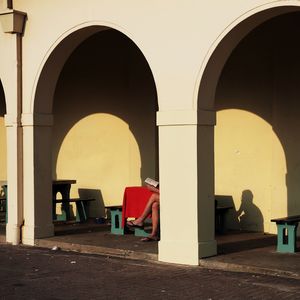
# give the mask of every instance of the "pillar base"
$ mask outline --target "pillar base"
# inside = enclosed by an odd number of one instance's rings
[[[20,244],[20,226],[19,226],[15,224],[9,224],[9,222],[6,226],[6,241],[9,243],[13,243],[11,244],[16,245]]]
[[[54,226],[53,223],[42,226],[35,226],[37,227],[31,226],[23,226],[22,231],[22,243],[26,245],[35,245],[35,239],[42,238],[44,238],[54,236]]]
[[[192,265],[199,265],[199,258],[213,256],[217,254],[217,244],[215,240],[210,241],[197,243],[180,242],[172,241],[159,241],[159,261],[171,263],[183,264]]]
[[[199,245],[199,258],[202,258],[209,257],[217,255],[217,244],[216,240],[212,240],[210,241],[200,242]]]

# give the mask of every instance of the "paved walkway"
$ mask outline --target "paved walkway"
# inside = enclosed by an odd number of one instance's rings
[[[232,232],[216,237],[218,244],[218,256],[199,260],[200,266],[212,269],[218,269],[230,271],[248,272],[294,278],[300,280],[300,252],[293,254],[284,254],[276,252],[276,236],[257,233],[252,233]],[[64,250],[70,250],[85,253],[99,254],[111,257],[118,257],[149,261],[158,261],[158,242],[153,242],[147,243],[141,242],[139,237],[134,236],[133,234],[119,235],[112,235],[108,225],[90,223],[88,224],[73,224],[56,226],[56,234],[54,237],[37,240],[37,246],[51,248],[56,246]],[[5,239],[2,234],[2,241]]]
[[[41,299],[45,300],[110,299],[130,300],[137,299],[184,299],[215,300],[228,299],[232,300],[249,299],[279,300],[286,299],[293,300],[300,299],[300,287],[298,279],[249,273],[225,272],[221,270],[213,270],[205,268],[157,263],[127,259],[111,258],[100,255],[80,254],[70,251],[54,251],[44,248],[34,247],[14,246],[2,244],[0,248],[0,299],[9,300],[26,300]]]

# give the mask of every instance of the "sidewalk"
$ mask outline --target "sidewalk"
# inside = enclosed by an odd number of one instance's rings
[[[289,277],[300,279],[300,252],[293,254],[276,253],[276,236],[257,233],[230,232],[216,237],[218,244],[218,256],[199,260],[200,266],[207,268],[243,272],[250,272],[271,275]],[[99,225],[92,222],[87,224],[73,224],[56,226],[56,235],[50,238],[40,239],[35,242],[38,247],[52,248],[56,246],[64,250],[77,251],[77,252],[97,254],[108,256],[150,261],[158,261],[158,242],[143,243],[140,239],[132,234],[120,235],[111,235],[109,226],[103,224]],[[0,241],[4,241],[3,233]],[[298,246],[300,245],[298,240]]]
[[[218,248],[218,256],[200,260],[200,265],[205,267],[225,270],[246,272],[250,272],[269,275],[289,277],[300,279],[300,256],[299,247],[297,252],[293,254],[287,253],[280,253],[276,252],[277,237],[273,235],[266,235],[259,233],[237,233],[221,236],[217,236]],[[300,244],[300,239],[298,239],[298,247]]]

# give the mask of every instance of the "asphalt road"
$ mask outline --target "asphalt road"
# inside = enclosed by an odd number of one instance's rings
[[[295,279],[244,273],[237,273],[206,269],[198,267],[180,266],[157,263],[151,263],[93,255],[80,254],[71,252],[55,251],[32,247],[0,245],[0,299],[118,299],[265,299],[300,299],[300,280]]]

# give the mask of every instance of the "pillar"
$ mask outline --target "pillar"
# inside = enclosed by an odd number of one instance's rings
[[[198,198],[198,231],[199,253],[199,258],[203,258],[213,256],[217,254],[217,244],[215,238],[215,193],[214,188],[215,184],[214,179],[214,127],[216,124],[216,111],[198,110],[197,142],[197,170]]]
[[[21,239],[21,227],[23,223],[23,193],[22,170],[22,164],[23,160],[22,153],[22,147],[21,143],[22,137],[22,130],[20,123],[16,114],[6,114],[5,117],[6,132],[7,138],[7,182],[8,186],[7,191],[8,196],[7,205],[7,210],[6,241],[15,245],[19,244]]]
[[[24,223],[22,235],[22,240],[23,244],[34,245],[35,239],[52,236],[54,235],[54,229],[52,217],[52,134],[53,116],[50,114],[22,114],[23,136],[24,160]]]
[[[206,145],[207,142],[213,141],[213,126],[215,122],[214,115],[204,113],[200,116],[206,118],[199,126],[198,122],[198,111],[161,111],[156,114],[159,128],[160,186],[161,197],[160,204],[161,238],[159,245],[159,261],[192,265],[198,265],[200,257],[216,255],[216,243],[214,237],[214,206],[213,153],[209,153],[212,145]],[[208,173],[207,177],[202,176]]]
[[[6,241],[15,245],[19,244],[21,239],[21,228],[23,224],[23,164],[22,141],[21,113],[22,109],[22,36],[27,13],[13,10],[11,1],[3,2],[2,10],[0,13],[0,21],[3,32],[8,34],[5,44],[0,46],[8,48],[10,55],[6,58],[8,62],[5,71],[9,84],[6,88],[6,101],[7,113],[5,116],[5,121],[7,132],[7,173],[8,195],[8,201],[7,205],[8,213],[6,229]]]

